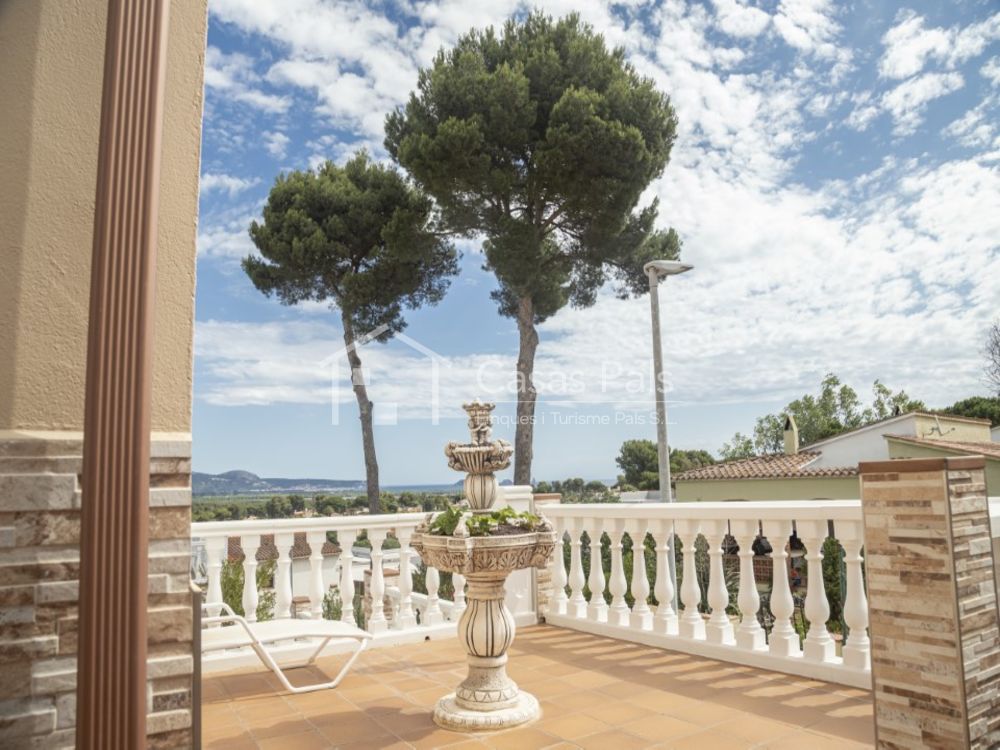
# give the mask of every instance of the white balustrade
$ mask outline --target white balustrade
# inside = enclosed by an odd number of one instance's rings
[[[426,566],[425,582],[427,593],[427,601],[424,613],[424,623],[431,625],[441,624],[444,620],[444,616],[440,604],[439,594],[440,580],[440,575],[438,570],[432,566]]]
[[[646,535],[646,522],[640,519],[630,519],[625,522],[627,531],[632,541],[633,570],[631,586],[631,591],[634,602],[627,625],[640,630],[652,630],[653,614],[647,602],[650,592],[650,586],[647,574],[647,565],[645,539]]]
[[[611,566],[609,588],[612,598],[608,614],[608,621],[612,624],[619,626],[628,626],[630,622],[630,611],[625,598],[628,588],[623,562],[622,545],[624,534],[624,520],[613,523],[613,528],[609,531],[611,560]],[[601,560],[600,555],[596,560]]]
[[[292,585],[291,550],[294,544],[294,533],[282,533],[274,535],[274,543],[278,553],[278,557],[275,575],[275,615],[276,619],[291,617],[291,612],[293,597]]]
[[[322,618],[324,600],[332,585],[338,589],[341,602],[341,620],[356,625],[354,602],[355,590],[362,577],[363,551],[353,549],[362,531],[367,532],[372,547],[371,556],[370,597],[379,603],[388,592],[396,601],[391,617],[381,606],[372,607],[373,632],[384,634],[418,633],[436,627],[445,629],[457,621],[465,607],[464,579],[455,575],[456,593],[454,603],[442,602],[437,595],[438,571],[428,572],[428,586],[436,589],[431,597],[413,591],[412,575],[415,553],[408,547],[415,528],[424,521],[426,515],[409,513],[380,515],[194,523],[191,534],[205,551],[206,597],[210,614],[217,614],[221,608],[211,603],[223,601],[222,577],[231,539],[239,539],[244,553],[242,564],[244,578],[241,602],[247,620],[256,620],[262,592],[257,587],[258,553],[263,537],[271,537],[277,554],[270,553],[275,565],[273,585],[274,609],[269,614],[275,619],[292,618],[293,597],[305,595],[309,600],[308,612],[300,612],[298,616]],[[397,559],[400,573],[398,589],[387,590],[382,566],[395,566]],[[336,532],[340,553],[336,558],[322,553],[329,532]],[[381,544],[390,534],[400,542],[400,549],[381,549]],[[295,543],[304,539],[309,549],[308,557],[302,557],[295,551]]]
[[[322,568],[324,559],[322,549],[326,541],[326,533],[322,531],[308,532],[306,536],[310,551],[310,580],[309,585],[310,615],[311,619],[321,619],[323,614],[323,602],[327,590],[323,580],[323,572]]]
[[[341,574],[339,587],[342,607],[341,621],[352,625],[356,623],[354,611],[354,604],[355,586],[353,568],[353,546],[356,540],[358,533],[357,529],[347,528],[338,531],[338,542],[341,548],[340,564]]]
[[[773,579],[770,597],[770,607],[774,619],[769,641],[770,653],[779,657],[789,658],[800,656],[801,647],[798,635],[792,623],[794,612],[794,603],[788,578],[788,563],[789,557],[786,549],[792,528],[792,522],[788,520],[764,520],[763,525],[764,533],[772,547],[772,575]]]
[[[260,544],[260,535],[248,535],[241,536],[241,544],[244,554],[243,568],[244,574],[244,583],[242,595],[242,603],[245,618],[250,622],[256,621],[259,598],[257,586],[257,574],[258,562],[256,557]]]
[[[656,568],[655,595],[658,602],[653,624],[654,632],[665,635],[678,635],[678,614],[674,609],[674,585],[670,575],[670,556],[674,555],[674,526],[672,520],[663,520],[658,522],[656,532]]]
[[[453,573],[452,576],[454,592],[452,612],[450,618],[453,622],[458,622],[462,613],[466,608],[466,598],[465,594],[466,580],[464,576],[458,573]]]
[[[765,647],[766,635],[757,618],[760,602],[753,563],[754,555],[753,544],[758,534],[759,526],[758,522],[753,520],[739,520],[731,522],[731,530],[739,548],[739,585],[737,602],[741,615],[741,621],[735,635],[737,645],[741,648],[749,650],[759,650]]]
[[[822,548],[827,536],[828,524],[824,521],[805,521],[797,523],[797,532],[806,546],[807,574],[807,592],[804,610],[809,623],[808,633],[803,646],[803,654],[805,658],[812,661],[824,662],[835,658],[835,644],[826,624],[830,614],[830,607],[826,596],[822,565],[823,556]]]
[[[710,560],[710,568],[708,590],[708,601],[711,613],[706,629],[706,637],[709,642],[730,645],[735,643],[733,626],[727,613],[729,597],[723,562],[723,547],[728,530],[728,522],[720,520],[706,522],[704,532],[708,545],[708,552]]]
[[[851,522],[838,527],[838,536],[845,551],[846,583],[846,597],[844,605],[844,619],[849,631],[842,653],[845,665],[858,669],[865,669],[870,662],[871,643],[867,632],[868,622],[868,606],[862,569],[863,523]]]
[[[697,577],[696,564],[696,543],[700,528],[700,519],[686,519],[676,523],[676,530],[682,544],[683,560],[683,575],[680,590],[680,602],[684,608],[679,624],[679,632],[682,637],[690,639],[704,640],[706,636],[705,624],[698,609],[701,596],[701,592]]]
[[[567,531],[571,552],[568,576],[558,560],[551,563],[554,592],[546,617],[548,623],[733,662],[857,686],[870,687],[870,646],[862,564],[863,526],[859,501],[771,501],[730,503],[549,504],[544,510],[556,529]],[[850,630],[840,657],[826,623],[830,613],[822,576],[822,546],[831,524],[845,551],[846,570],[844,619]],[[808,577],[804,612],[796,612],[789,576],[789,541],[794,528],[805,545]],[[674,591],[668,572],[675,532],[682,546],[683,564],[679,593],[683,610],[678,614],[672,606]],[[771,545],[771,580],[758,580],[753,563],[767,558],[754,553],[754,546],[761,533]],[[655,613],[648,606],[649,587],[644,539],[648,531],[655,541]],[[703,596],[696,569],[707,557],[696,549],[701,535],[708,543],[707,617],[698,610]],[[607,572],[611,603],[609,608],[604,601],[605,571],[602,566],[600,538],[605,533],[609,536],[611,564]],[[633,561],[630,579],[622,563],[622,533],[631,536]],[[767,633],[758,618],[764,593],[769,592],[770,629]],[[589,535],[591,567],[587,577],[582,562],[582,533]],[[810,627],[803,647],[792,618],[804,616]],[[739,546],[737,571],[736,557],[729,558],[724,544],[730,534]],[[739,616],[729,615],[730,589],[735,586]],[[568,583],[571,593],[564,603],[557,593]],[[586,583],[592,592],[588,605],[582,594]],[[630,589],[634,602],[630,609],[623,595]]]
[[[576,519],[572,525],[572,529],[570,542],[571,546],[571,568],[569,578],[569,584],[571,588],[571,596],[569,601],[568,614],[577,618],[582,618],[586,616],[587,606],[587,601],[584,594],[584,587],[586,583],[582,561],[582,545],[583,519]]]
[[[221,605],[223,598],[221,581],[223,565],[228,555],[228,538],[206,540],[206,554],[207,560],[206,567],[207,583],[206,602],[210,605],[208,611],[211,616],[217,616],[221,611]]]
[[[370,576],[371,612],[366,625],[368,630],[373,633],[378,633],[387,630],[388,624],[384,610],[385,583],[384,578],[382,545],[388,533],[384,530],[378,529],[369,531],[369,540],[371,544],[371,567]]]
[[[603,568],[602,545],[601,541],[603,524],[596,518],[588,529],[588,533],[590,541],[590,569],[588,579],[588,584],[591,594],[587,609],[588,617],[595,622],[605,623],[608,618],[608,607],[604,598],[605,578]]]
[[[569,601],[565,591],[568,581],[564,557],[564,548],[565,530],[562,525],[556,524],[554,528],[557,534],[557,543],[550,562],[550,578],[552,590],[545,614],[551,611],[563,616],[567,613]]]

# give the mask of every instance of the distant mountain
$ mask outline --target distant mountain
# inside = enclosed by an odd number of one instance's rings
[[[218,474],[211,474],[199,472],[192,472],[192,494],[196,496],[250,494],[289,493],[311,493],[340,490],[353,490],[364,491],[365,485],[362,480],[349,480],[273,478],[263,478],[251,472],[240,470],[234,470]]]

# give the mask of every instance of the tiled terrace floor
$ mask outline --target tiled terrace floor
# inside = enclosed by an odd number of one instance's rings
[[[455,639],[366,651],[338,689],[297,695],[282,694],[275,678],[267,671],[214,676],[204,680],[203,705],[204,748],[277,748],[296,750],[308,748],[424,748],[475,749],[591,748],[611,750],[652,747],[703,750],[749,748],[815,750],[872,747],[873,741],[872,709],[868,692],[734,665],[542,625],[520,630],[512,652],[508,672],[524,688],[539,697],[544,716],[534,724],[500,733],[471,735],[448,732],[433,724],[429,711],[438,698],[450,691],[464,675],[464,653]],[[319,666],[332,675],[342,656],[319,661]],[[316,676],[297,669],[303,682]]]

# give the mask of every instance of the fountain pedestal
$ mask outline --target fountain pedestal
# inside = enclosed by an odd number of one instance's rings
[[[544,568],[556,544],[556,532],[548,530],[505,536],[461,537],[437,536],[419,532],[414,534],[412,544],[426,563],[442,570],[462,574],[467,579],[466,608],[458,624],[458,635],[467,652],[468,675],[454,692],[443,697],[434,708],[434,721],[449,729],[471,731],[507,728],[533,720],[540,715],[538,701],[530,694],[520,690],[506,672],[507,652],[514,639],[516,628],[513,616],[505,604],[505,580],[512,571],[532,567]]]

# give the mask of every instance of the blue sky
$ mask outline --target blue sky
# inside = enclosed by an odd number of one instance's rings
[[[580,0],[539,4],[554,16],[576,10],[672,98],[680,123],[671,163],[643,199],[660,198],[660,223],[678,228],[694,270],[663,288],[664,344],[670,375],[670,433],[673,446],[717,450],[730,436],[835,372],[866,397],[875,378],[937,406],[982,392],[982,346],[987,325],[1000,311],[1000,18],[996,2],[914,3],[809,0],[603,3]],[[213,472],[241,468],[263,475],[356,478],[364,476],[356,409],[338,353],[343,345],[337,314],[317,304],[289,309],[257,293],[239,268],[239,259],[255,250],[246,233],[277,173],[343,159],[360,147],[385,160],[381,131],[385,114],[405,101],[421,66],[470,27],[483,27],[526,12],[525,3],[377,2],[210,0],[198,255],[194,430],[194,468]],[[441,447],[466,433],[458,404],[476,397],[499,400],[497,435],[513,439],[511,380],[518,342],[513,321],[499,317],[488,295],[496,283],[482,268],[478,241],[464,241],[461,271],[441,305],[407,314],[407,340],[362,349],[377,411],[376,441],[384,484],[452,482]],[[589,310],[564,310],[541,327],[537,365],[541,394],[533,470],[537,479],[615,477],[614,455],[625,438],[656,436],[649,414],[649,299],[618,301],[608,292]],[[430,403],[436,368],[441,407],[435,424]]]

